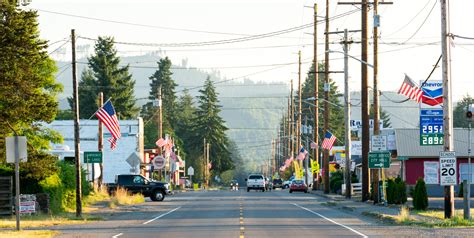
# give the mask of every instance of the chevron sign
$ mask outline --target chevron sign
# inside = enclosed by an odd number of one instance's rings
[[[439,105],[443,103],[443,86],[442,81],[431,81],[423,84],[421,90],[422,88],[423,93],[421,102],[426,105],[433,106]]]

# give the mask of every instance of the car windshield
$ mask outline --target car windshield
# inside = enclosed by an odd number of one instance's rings
[[[305,183],[301,180],[295,180],[291,183],[296,184],[302,184]]]

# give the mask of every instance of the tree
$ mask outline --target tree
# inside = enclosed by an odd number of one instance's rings
[[[390,128],[391,126],[390,117],[386,111],[381,108],[380,108],[379,112],[380,120],[384,121],[383,122],[383,128]],[[373,104],[372,104],[369,110],[369,117],[370,119],[374,119],[374,109]]]
[[[183,142],[182,148],[184,149],[184,153],[181,154],[181,157],[184,158],[191,152],[191,149],[189,141],[191,139],[189,131],[192,127],[196,109],[193,103],[193,98],[186,89],[177,103],[176,114],[176,125],[175,132],[176,136],[182,140]]]
[[[210,145],[210,161],[212,165],[212,170],[213,174],[219,174],[224,171],[229,170],[234,168],[231,158],[231,154],[228,147],[230,142],[226,134],[227,127],[225,126],[225,122],[219,114],[221,110],[217,96],[216,89],[208,76],[204,84],[204,88],[198,91],[202,94],[198,97],[198,107],[195,114],[195,118],[191,129],[192,133],[190,141],[192,150],[194,155],[192,163],[196,164],[200,163],[198,160],[203,153],[203,144],[204,138]]]
[[[344,134],[344,108],[339,99],[342,95],[339,91],[337,86],[333,80],[329,79],[330,88],[329,95],[329,105],[330,109],[329,122],[329,131],[338,138],[343,138]],[[322,73],[318,73],[319,103],[319,126],[320,130],[319,132],[320,138],[325,135],[323,133],[324,124],[323,109],[324,102],[323,100],[325,75]],[[313,63],[310,69],[307,77],[302,86],[302,99],[314,97],[314,77],[315,67]],[[304,103],[302,103],[302,118],[308,115],[308,119],[314,118],[314,107]],[[324,64],[318,64],[318,72],[323,72],[324,72]],[[337,140],[335,144],[339,144],[341,143]]]
[[[467,128],[469,123],[467,119],[466,118],[466,114],[468,105],[473,104],[474,104],[474,98],[469,95],[466,95],[457,103],[455,109],[454,107],[453,116],[453,121],[454,127],[465,128]]]
[[[128,72],[129,66],[120,67],[120,59],[117,55],[117,51],[114,47],[114,39],[111,37],[99,37],[94,47],[95,55],[88,58],[88,68],[82,73],[79,85],[79,96],[80,118],[89,118],[98,110],[98,94],[102,91],[106,100],[111,98],[116,112],[120,119],[130,119],[135,117],[139,110],[135,105],[135,100],[133,95],[135,82],[132,78],[132,75]],[[67,98],[72,109],[73,103],[72,98]]]
[[[415,187],[415,189],[413,195],[413,205],[415,210],[426,210],[428,207],[428,198],[426,189],[426,185],[423,179],[423,178],[420,177],[417,181]]]
[[[157,63],[158,68],[153,75],[149,77],[150,81],[150,91],[148,97],[150,101],[157,100],[159,87],[161,87],[162,101],[162,126],[164,134],[174,135],[174,131],[177,121],[177,110],[175,90],[177,84],[173,81],[171,69],[172,64],[169,58],[160,59]],[[158,139],[157,108],[152,102],[147,102],[142,108],[141,114],[147,123],[147,130],[145,130],[145,146],[154,147],[154,142]]]
[[[53,131],[44,128],[40,123],[50,122],[54,119],[58,105],[57,96],[62,90],[61,84],[56,84],[54,74],[57,70],[54,62],[47,53],[47,42],[40,39],[37,20],[38,14],[34,11],[26,11],[16,8],[15,4],[3,1],[0,11],[0,120],[0,149],[0,171],[12,171],[12,164],[5,164],[5,137],[13,135],[13,131],[28,138],[28,162],[22,168],[20,177],[22,186],[21,192],[37,191],[37,182],[58,169],[55,165],[56,158],[44,151],[49,148],[50,142],[61,142],[61,137]],[[31,189],[25,189],[29,185]]]

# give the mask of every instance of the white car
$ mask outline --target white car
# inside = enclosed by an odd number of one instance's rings
[[[261,190],[263,193],[265,190],[265,180],[263,175],[259,174],[250,174],[246,180],[247,184],[247,191],[248,193],[251,189],[256,190]]]

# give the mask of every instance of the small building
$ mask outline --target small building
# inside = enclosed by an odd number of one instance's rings
[[[443,151],[443,146],[420,146],[420,131],[417,127],[412,129],[395,129],[396,142],[397,148],[397,159],[402,162],[401,174],[402,178],[406,181],[407,185],[415,185],[418,178],[423,177],[427,185],[427,191],[429,196],[444,196],[444,192],[443,187],[439,185],[440,178],[439,171],[439,152]],[[468,172],[468,129],[455,128],[453,132],[454,149],[457,159],[457,182],[458,184],[469,177]],[[474,176],[471,175],[471,192],[474,187],[473,182]],[[458,193],[459,186],[455,186],[455,193]],[[474,167],[471,163],[471,170],[474,175]],[[471,131],[471,138],[474,138],[474,132]],[[473,193],[470,195],[474,197]]]
[[[144,127],[142,117],[135,120],[119,120],[121,134],[121,138],[117,140],[117,145],[115,149],[111,150],[108,140],[112,136],[104,125],[103,128],[103,183],[113,183],[117,174],[141,173],[139,164],[133,169],[126,160],[132,153],[138,153],[140,158],[140,164],[144,162]],[[93,176],[96,180],[100,175],[99,163],[94,166],[83,163],[83,152],[88,151],[98,151],[98,120],[80,120],[80,151],[82,167],[88,171],[87,179],[91,181]],[[75,152],[74,151],[75,146],[74,135],[74,120],[58,120],[46,125],[45,126],[60,133],[64,139],[63,144],[53,144],[50,153],[57,155],[60,160],[67,160],[74,161]]]

